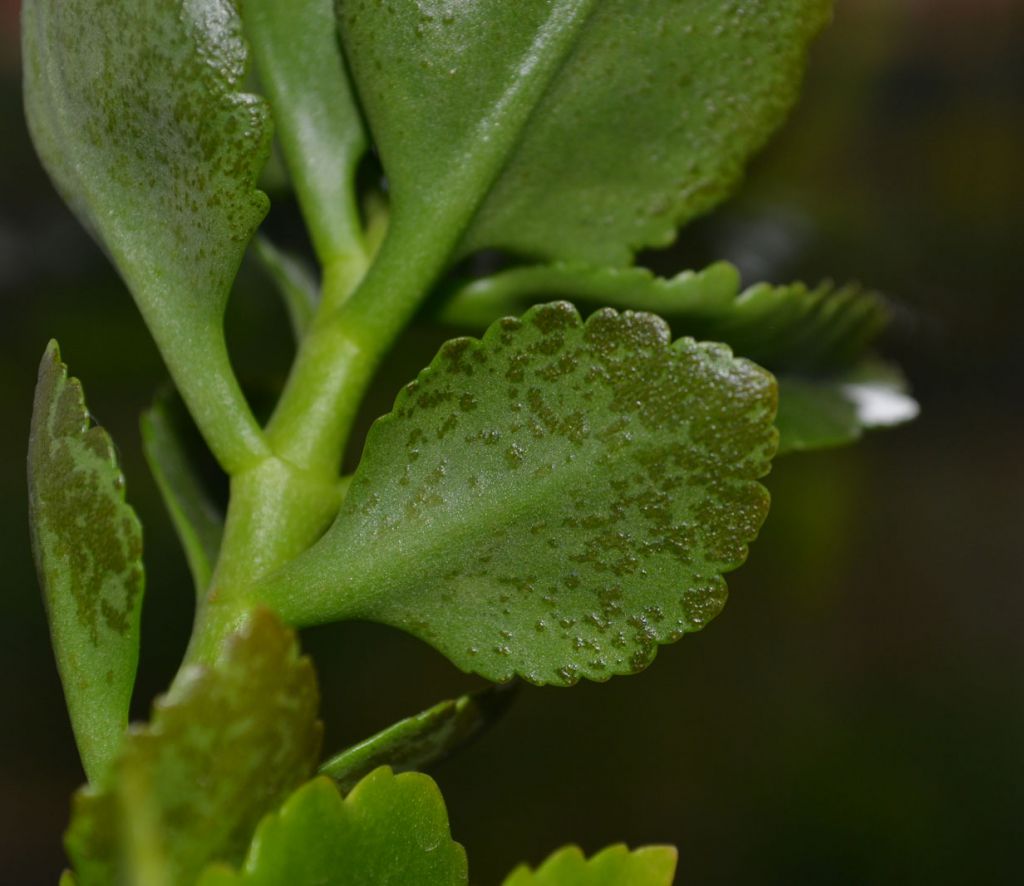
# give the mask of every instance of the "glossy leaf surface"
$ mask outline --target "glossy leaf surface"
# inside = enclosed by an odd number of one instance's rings
[[[459,326],[481,327],[504,314],[523,310],[534,302],[563,296],[586,308],[631,306],[659,314],[671,324],[675,333],[725,342],[738,354],[756,360],[778,376],[780,397],[777,425],[781,433],[780,452],[836,445],[856,440],[866,428],[897,424],[915,417],[917,409],[900,374],[890,369],[881,375],[868,355],[871,347],[889,322],[889,309],[879,294],[851,285],[837,288],[827,281],[812,289],[800,283],[778,286],[760,283],[741,290],[739,272],[724,261],[699,272],[687,271],[665,280],[642,268],[599,268],[572,263],[515,268],[458,287],[441,308],[441,319]]]
[[[141,527],[133,509],[125,502],[124,478],[118,466],[114,446],[106,431],[92,422],[79,381],[69,377],[55,341],[50,343],[40,365],[31,425],[28,464],[30,522],[37,569],[46,604],[55,655],[80,755],[89,779],[94,782],[106,771],[124,736],[138,658],[140,617],[144,582]]]
[[[247,243],[267,210],[267,198],[255,189],[255,179],[267,156],[270,127],[265,102],[243,90],[247,57],[236,12],[231,0],[26,0],[23,13],[26,112],[36,149],[62,196],[110,254],[136,300],[179,387],[221,461],[231,467],[259,450],[259,433],[234,380],[224,345],[221,324],[226,300]]]
[[[89,788],[76,795],[71,827],[66,838],[67,850],[82,886],[120,882],[147,882],[139,872],[155,869],[171,884],[192,882],[206,864],[217,859],[240,861],[258,821],[310,776],[318,757],[322,729],[316,717],[318,699],[314,672],[308,659],[298,657],[293,636],[268,612],[261,610],[232,638],[221,661],[212,668],[194,667],[183,674],[169,694],[156,702],[151,722],[131,733],[109,779],[99,788]]]
[[[312,549],[266,581],[260,593],[287,618],[302,624],[358,616],[400,627],[431,643],[461,667],[500,682],[518,674],[535,683],[571,684],[581,677],[599,680],[644,668],[659,646],[705,625],[720,609],[727,594],[722,574],[740,565],[768,510],[767,492],[756,481],[766,473],[775,447],[775,385],[769,374],[721,346],[671,340],[666,325],[654,315],[600,311],[584,324],[570,304],[554,303],[492,325],[482,341],[461,339],[447,343],[429,368],[400,395],[391,414],[375,423],[336,523]]]
[[[342,38],[392,191],[397,229],[415,216],[419,225],[441,224],[456,238],[465,226],[461,253],[493,246],[526,255],[626,264],[636,248],[669,243],[680,223],[710,208],[728,193],[741,174],[743,163],[776,127],[795,98],[808,42],[829,15],[829,0],[752,0],[737,5],[713,0],[476,0],[470,4],[438,0],[387,4],[369,0],[347,0],[339,6]]]
[[[394,772],[421,769],[439,760],[466,743],[503,714],[515,687],[494,686],[479,692],[444,701],[414,716],[402,720],[337,755],[322,765],[319,771],[330,776],[343,791],[351,789],[360,779],[381,765],[388,765]]]
[[[505,879],[503,886],[628,886],[672,886],[678,854],[673,847],[665,846],[642,847],[631,852],[622,844],[606,848],[587,860],[578,847],[569,846],[554,853],[534,871],[523,864]]]
[[[392,774],[388,768],[379,768],[360,782],[344,800],[330,779],[318,778],[301,787],[279,810],[261,822],[242,871],[236,874],[222,864],[204,873],[199,886],[275,886],[286,883],[295,886],[313,886],[317,884],[393,886],[458,886],[468,881],[465,850],[451,839],[444,801],[434,781],[419,773]]]
[[[160,397],[142,417],[141,426],[144,453],[185,553],[197,592],[201,595],[208,587],[223,535],[223,516],[211,500],[192,462],[184,440],[184,417],[169,397]]]

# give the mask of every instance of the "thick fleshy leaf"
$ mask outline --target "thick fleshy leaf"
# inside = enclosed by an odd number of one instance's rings
[[[808,43],[830,15],[829,0],[755,0],[739,6],[714,0],[482,0],[464,4],[443,0],[385,4],[372,0],[349,0],[339,5],[341,36],[393,194],[395,231],[440,228],[455,241],[463,231],[461,253],[492,246],[526,255],[625,264],[638,247],[668,244],[681,223],[708,209],[729,193],[747,160],[783,118],[796,95]]]
[[[144,882],[139,871],[159,870],[169,884],[191,883],[207,863],[216,860],[240,861],[258,822],[310,776],[318,756],[322,730],[316,716],[318,699],[314,672],[308,659],[298,657],[294,637],[266,610],[259,610],[229,643],[222,659],[212,668],[193,667],[182,674],[168,695],[157,701],[151,722],[130,733],[111,775],[101,786],[84,789],[75,798],[72,823],[66,838],[67,850],[82,886],[120,882]]]
[[[845,444],[858,438],[864,429],[912,420],[918,410],[900,374],[891,368],[881,374],[868,352],[889,321],[889,309],[879,294],[851,285],[837,288],[827,281],[812,289],[801,283],[778,286],[760,283],[741,290],[739,272],[724,261],[699,272],[687,271],[665,280],[642,268],[600,268],[568,263],[515,268],[457,287],[441,307],[441,320],[476,329],[507,313],[525,310],[531,303],[563,296],[586,308],[630,306],[659,314],[670,322],[675,333],[725,342],[738,354],[757,361],[778,375],[780,400],[777,422],[781,435],[779,452]]]
[[[519,674],[532,682],[567,684],[641,670],[654,656],[658,646],[704,626],[720,609],[727,594],[722,574],[740,565],[767,512],[768,497],[760,483],[776,447],[774,382],[769,374],[718,345],[671,340],[667,326],[654,315],[600,311],[584,324],[570,304],[554,303],[492,325],[482,340],[460,339],[447,343],[429,368],[400,395],[391,414],[375,423],[335,524],[313,548],[264,581],[258,592],[287,618],[303,624],[357,616],[401,627],[434,645],[462,668],[500,682]]]
[[[28,461],[29,510],[34,554],[48,614],[55,655],[78,748],[90,782],[102,777],[116,753],[125,732],[138,657],[140,616],[144,582],[141,527],[135,513],[125,501],[124,482],[109,434],[91,421],[79,380],[69,377],[55,341],[50,343],[40,365],[31,425]]]
[[[377,734],[344,751],[322,765],[320,771],[333,779],[342,790],[349,790],[363,777],[381,765],[386,765],[398,772],[421,769],[443,758],[475,737],[504,713],[515,687],[495,686],[478,692],[442,702],[421,713],[398,722]]]
[[[312,886],[329,883],[333,886],[388,886],[458,886],[467,882],[467,863],[464,848],[451,839],[445,805],[436,784],[427,776],[413,772],[396,775],[383,766],[362,780],[344,800],[328,778],[317,778],[300,788],[277,813],[266,817],[259,827],[243,869],[237,874],[222,864],[205,872],[199,886],[279,886]]]
[[[142,417],[141,426],[144,453],[186,555],[197,593],[201,594],[207,589],[218,554],[223,533],[223,515],[210,498],[192,462],[183,438],[185,417],[169,397],[160,397]]]
[[[540,867],[532,871],[524,865],[516,869],[504,882],[503,886],[628,886],[672,886],[678,856],[676,850],[669,846],[643,847],[630,852],[625,845],[618,844],[607,848],[587,860],[578,847],[572,846],[564,848],[551,855]]]
[[[229,291],[248,241],[267,210],[267,197],[255,189],[256,177],[267,156],[270,130],[265,102],[243,91],[248,57],[232,0],[26,0],[23,9],[25,107],[36,150],[64,198],[110,254],[135,298],[182,393],[222,462],[232,467],[260,450],[260,434],[231,372],[223,340],[222,317]]]
[[[261,81],[266,90],[278,125],[278,135],[321,265],[362,254],[362,234],[354,187],[355,168],[366,148],[366,135],[349,83],[337,36],[333,0],[238,0]]]

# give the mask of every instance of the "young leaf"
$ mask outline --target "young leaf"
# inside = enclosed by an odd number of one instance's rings
[[[69,378],[55,342],[50,342],[40,366],[32,416],[28,460],[29,511],[34,555],[46,605],[56,659],[79,752],[89,780],[95,782],[106,772],[124,736],[138,657],[140,616],[144,582],[141,527],[133,509],[125,502],[124,479],[118,467],[113,443],[104,429],[92,424],[79,380]]]
[[[176,411],[169,397],[160,397],[140,418],[144,453],[186,555],[197,593],[202,595],[208,587],[223,535],[223,516],[211,501],[190,459],[182,438],[182,417]]]
[[[265,581],[256,591],[288,619],[305,624],[347,617],[369,618],[402,628],[431,643],[462,668],[501,682],[518,674],[535,683],[571,684],[581,677],[598,680],[644,668],[658,647],[702,627],[721,609],[726,592],[722,574],[740,565],[767,512],[769,498],[757,480],[767,472],[775,446],[775,385],[770,375],[722,346],[683,339],[671,344],[667,326],[654,315],[600,311],[584,324],[570,304],[554,303],[492,325],[482,340],[462,339],[447,343],[429,368],[400,395],[391,414],[375,423],[335,524],[314,547]]]
[[[254,254],[272,279],[284,302],[292,328],[293,336],[297,343],[301,342],[313,317],[319,298],[319,287],[310,270],[299,258],[277,247],[267,237],[257,236],[254,241]]]
[[[241,860],[259,818],[274,808],[310,775],[318,757],[322,730],[316,718],[317,690],[311,662],[298,656],[293,636],[268,611],[258,610],[228,645],[223,658],[213,667],[186,670],[166,697],[157,701],[151,723],[130,733],[109,779],[76,795],[72,824],[66,838],[67,850],[82,886],[120,882],[150,882],[139,877],[140,869],[160,869],[171,884],[192,882],[206,864],[216,859]]]
[[[241,0],[240,6],[261,80],[267,91],[278,126],[278,135],[321,266],[326,266],[340,259],[362,263],[362,233],[354,190],[355,167],[366,148],[366,136],[350,87],[337,37],[332,0]]]
[[[421,713],[403,720],[335,756],[321,766],[320,772],[330,776],[343,791],[351,789],[359,780],[379,766],[386,765],[398,772],[425,768],[465,744],[504,713],[509,703],[512,689],[506,686],[494,686],[478,692],[442,702]]]
[[[255,189],[256,177],[267,156],[270,128],[265,102],[242,91],[248,58],[232,0],[140,0],[128,4],[101,0],[26,0],[23,10],[26,113],[37,152],[65,200],[107,250],[125,280],[157,342],[178,387],[221,463],[230,471],[264,452],[262,437],[231,371],[223,338],[222,317],[228,294],[247,243],[268,209],[266,196]]]
[[[619,844],[607,848],[587,860],[579,848],[574,846],[563,848],[552,855],[533,872],[524,864],[511,873],[502,886],[627,886],[671,886],[674,879],[677,857],[676,849],[668,846],[643,847],[630,852],[626,846]]]
[[[760,283],[741,291],[739,272],[732,266],[721,261],[700,272],[686,272],[665,280],[642,268],[600,268],[568,263],[514,268],[458,287],[440,310],[443,321],[477,328],[506,313],[522,311],[535,301],[563,296],[588,307],[631,305],[666,317],[676,333],[726,342],[736,353],[763,364],[778,376],[780,401],[776,422],[781,434],[779,453],[851,443],[867,428],[896,424],[912,419],[918,411],[901,375],[891,368],[881,374],[867,353],[889,321],[889,311],[881,296],[853,285],[837,288],[827,281],[812,289],[799,282],[778,287]]]
[[[394,775],[384,766],[364,778],[344,800],[328,778],[315,778],[292,795],[279,811],[262,820],[243,868],[238,874],[221,864],[206,871],[198,886],[277,886],[284,883],[301,886],[329,883],[338,886],[419,884],[423,886],[457,886],[468,882],[467,863],[464,848],[451,839],[445,805],[436,784],[426,775],[415,773]]]
[[[348,0],[339,7],[342,40],[392,190],[395,230],[432,230],[454,242],[462,235],[461,254],[492,246],[532,256],[627,264],[636,248],[670,243],[679,225],[720,201],[734,186],[747,159],[778,125],[795,98],[808,43],[829,17],[830,0],[755,0],[740,7],[715,0],[523,0],[483,0],[455,5],[447,0],[386,4],[370,0]]]

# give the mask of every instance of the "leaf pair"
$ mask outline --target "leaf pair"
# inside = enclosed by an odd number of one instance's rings
[[[245,863],[237,873],[224,864],[209,868],[199,880],[199,886],[274,886],[285,882],[299,886],[327,883],[343,886],[359,884],[417,884],[421,886],[463,886],[469,881],[465,850],[450,838],[446,809],[438,789],[428,777],[413,773],[395,776],[386,768],[379,768],[362,780],[343,801],[336,787],[326,778],[317,779],[298,789],[279,811],[262,820]],[[671,847],[645,847],[631,853],[622,845],[610,847],[587,861],[575,846],[554,854],[534,872],[525,866],[518,867],[503,883],[508,886],[671,886],[677,853]]]

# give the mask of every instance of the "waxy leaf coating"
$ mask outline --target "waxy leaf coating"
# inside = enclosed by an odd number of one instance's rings
[[[585,858],[581,850],[574,846],[564,848],[554,853],[534,871],[523,864],[504,880],[503,886],[672,886],[678,856],[676,850],[669,846],[642,847],[631,852],[626,846],[620,844],[606,848],[589,859]]]
[[[637,248],[670,243],[681,223],[711,208],[732,190],[747,160],[781,121],[796,96],[808,43],[829,17],[830,0],[567,0],[500,0],[391,2],[347,0],[339,5],[339,23],[346,52],[392,191],[396,230],[416,224],[450,226],[463,254],[491,246],[530,256],[627,264]]]
[[[418,714],[400,721],[330,759],[319,768],[321,772],[330,776],[342,790],[349,790],[363,777],[379,766],[386,765],[396,772],[421,769],[443,758],[475,737],[504,713],[515,690],[514,686],[491,686],[481,691],[441,702]]]
[[[229,642],[221,660],[211,667],[194,666],[183,672],[170,692],[156,702],[151,722],[130,733],[109,779],[76,795],[72,823],[65,842],[81,886],[119,882],[147,882],[138,872],[150,869],[161,871],[169,884],[190,883],[213,860],[241,861],[258,821],[311,775],[319,753],[322,729],[317,717],[318,694],[312,663],[297,654],[294,637],[269,612],[259,609]]]
[[[214,427],[212,445],[221,462],[232,468],[259,449],[259,433],[233,377],[223,341],[222,312],[248,241],[267,211],[268,201],[254,184],[269,151],[270,126],[266,103],[243,90],[248,56],[232,0],[26,0],[23,11],[26,114],[37,152],[65,200],[107,250],[131,291],[179,387],[205,433]]]
[[[524,310],[535,302],[563,296],[584,307],[628,307],[657,313],[671,323],[674,333],[725,342],[734,352],[762,364],[778,377],[780,401],[776,424],[780,431],[779,453],[852,443],[868,428],[893,425],[912,419],[918,411],[899,372],[891,367],[881,371],[869,351],[889,322],[889,307],[879,294],[853,285],[838,287],[827,281],[811,289],[800,282],[779,286],[761,283],[742,289],[738,269],[722,261],[699,272],[686,271],[666,280],[643,268],[608,268],[566,263],[513,268],[457,287],[441,310],[441,320],[461,326],[484,327],[501,315]]]
[[[419,773],[394,774],[384,766],[364,778],[344,799],[328,778],[316,778],[294,793],[278,812],[267,817],[259,827],[242,871],[235,873],[222,864],[206,871],[199,886],[280,886],[316,886],[327,883],[339,886],[460,886],[468,881],[466,854],[462,846],[451,839],[444,801],[433,780]]]
[[[135,513],[125,501],[124,481],[109,434],[91,421],[79,380],[69,377],[55,341],[50,343],[40,365],[32,418],[28,459],[29,510],[34,555],[47,609],[54,650],[80,755],[90,782],[101,777],[117,751],[125,731],[138,658],[139,626],[144,583],[141,527]]]
[[[462,339],[448,342],[428,369],[400,395],[391,414],[375,423],[337,520],[317,545],[264,582],[259,592],[286,617],[301,624],[357,616],[401,627],[432,644],[462,668],[501,682],[518,674],[535,683],[571,684],[582,677],[598,680],[640,670],[652,660],[658,646],[704,626],[722,607],[727,592],[722,574],[740,565],[768,510],[768,495],[757,480],[767,472],[776,445],[774,381],[769,374],[720,345],[671,340],[666,324],[654,315],[599,311],[584,324],[570,304],[554,303],[492,325],[482,340]]]

